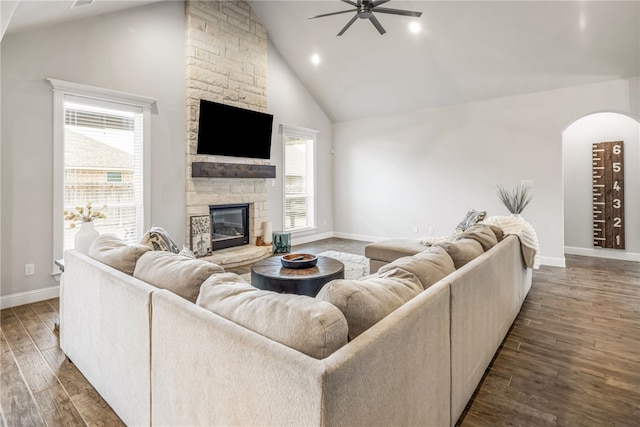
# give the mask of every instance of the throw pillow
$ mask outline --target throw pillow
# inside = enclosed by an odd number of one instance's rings
[[[148,245],[153,251],[168,251],[174,253],[178,253],[181,251],[176,244],[171,238],[167,232],[167,231],[160,227],[154,226],[141,238],[140,244]]]
[[[421,283],[424,289],[426,289],[449,274],[455,271],[454,261],[443,248],[439,246],[433,246],[425,251],[412,256],[404,257],[398,259],[389,264],[382,266],[378,271],[378,276],[384,277],[385,273],[396,268],[401,269],[413,274]]]
[[[202,260],[193,259],[166,251],[150,251],[141,256],[136,264],[133,276],[156,287],[169,290],[191,302],[196,302],[202,283],[214,273],[224,273],[224,269],[218,265]]]
[[[451,242],[446,242],[437,245],[444,248],[451,257],[457,270],[484,252],[481,244],[475,240],[466,238],[465,238]]]
[[[330,303],[305,296],[290,294],[280,294],[259,289],[236,279],[229,277],[230,282],[221,281],[218,274],[215,280],[208,280],[203,284],[197,304],[208,310],[250,330],[317,359],[325,358],[346,344],[348,328],[344,315]]]
[[[195,254],[188,248],[185,246],[183,246],[182,250],[177,254],[181,255],[186,256],[186,257],[194,259],[196,258]]]
[[[330,303],[337,307],[345,316],[348,326],[348,336],[351,341],[405,303],[423,291],[422,284],[413,274],[401,269],[395,268],[385,272],[383,277],[373,277],[357,280],[348,280],[340,279],[332,281],[323,286],[316,298]]]
[[[468,228],[468,229],[461,233],[458,239],[469,238],[475,240],[481,244],[483,249],[485,252],[495,246],[498,242],[495,234],[489,226],[485,224],[479,223]]]
[[[129,245],[114,234],[101,234],[93,241],[89,249],[88,254],[91,258],[127,274],[132,275],[134,271],[137,262],[144,253],[150,251],[150,248],[144,245]]]
[[[458,235],[465,230],[471,226],[483,220],[486,216],[486,211],[477,211],[471,208],[467,213],[463,219],[456,227],[454,231],[454,237]]]

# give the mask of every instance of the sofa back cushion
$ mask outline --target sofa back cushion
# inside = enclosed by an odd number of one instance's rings
[[[195,259],[165,251],[149,251],[140,257],[135,267],[133,276],[156,287],[169,290],[191,302],[196,302],[202,283],[214,273],[224,273],[224,269],[218,265],[202,260]]]
[[[323,286],[316,298],[330,303],[337,307],[345,316],[348,326],[349,340],[352,340],[399,307],[423,291],[422,285],[415,275],[405,270],[398,268],[393,268],[380,275],[357,280],[346,280],[340,279],[332,281]]]
[[[489,225],[480,223],[474,225],[470,227],[466,230],[459,236],[457,240],[465,238],[473,239],[480,243],[482,247],[485,252],[494,247],[498,242],[498,240],[494,232]]]
[[[343,314],[331,304],[311,297],[291,294],[282,294],[258,289],[246,283],[239,277],[234,278],[227,274],[225,279],[214,276],[203,284],[197,302],[202,307],[252,331],[317,359],[324,359],[347,343],[347,322]]]
[[[484,253],[482,245],[475,240],[467,238],[462,238],[462,239],[450,242],[439,243],[437,246],[442,246],[451,257],[457,270],[478,256]]]
[[[404,270],[415,275],[421,283],[424,289],[426,289],[455,270],[454,262],[447,252],[441,246],[434,246],[413,256],[403,257],[398,259],[393,262],[382,267],[378,271],[379,276],[391,270],[396,268]]]
[[[135,244],[129,245],[114,234],[101,234],[93,241],[87,254],[92,258],[115,269],[130,275],[133,274],[137,262],[142,255],[150,250],[149,246]]]
[[[495,225],[489,225],[489,226],[494,233],[498,242],[502,241],[504,238],[504,234],[503,230],[499,227]]]

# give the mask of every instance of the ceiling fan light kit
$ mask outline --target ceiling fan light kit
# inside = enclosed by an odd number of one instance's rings
[[[390,1],[391,0],[357,0],[357,2],[349,0],[340,0],[343,2],[355,7],[356,10],[352,9],[329,13],[308,17],[312,19],[346,13],[351,13],[355,12],[355,14],[336,36],[342,36],[347,30],[358,18],[362,19],[366,19],[370,21],[382,36],[386,31],[373,13],[391,14],[396,15],[416,17],[420,17],[423,12],[417,12],[398,9],[383,8],[379,6]]]

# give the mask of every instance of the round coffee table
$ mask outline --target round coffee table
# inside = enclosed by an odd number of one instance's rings
[[[300,269],[291,269],[283,267],[279,256],[264,259],[254,264],[251,269],[251,284],[256,287],[261,289],[273,291],[280,293],[290,293],[310,296],[314,296],[319,292],[323,285],[334,279],[344,279],[344,264],[336,259],[322,256],[318,257],[318,261],[315,267]]]

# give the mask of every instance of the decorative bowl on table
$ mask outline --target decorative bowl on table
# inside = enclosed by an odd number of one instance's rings
[[[284,268],[297,269],[309,268],[314,267],[317,263],[318,259],[316,255],[308,254],[289,254],[281,257],[281,262]]]

